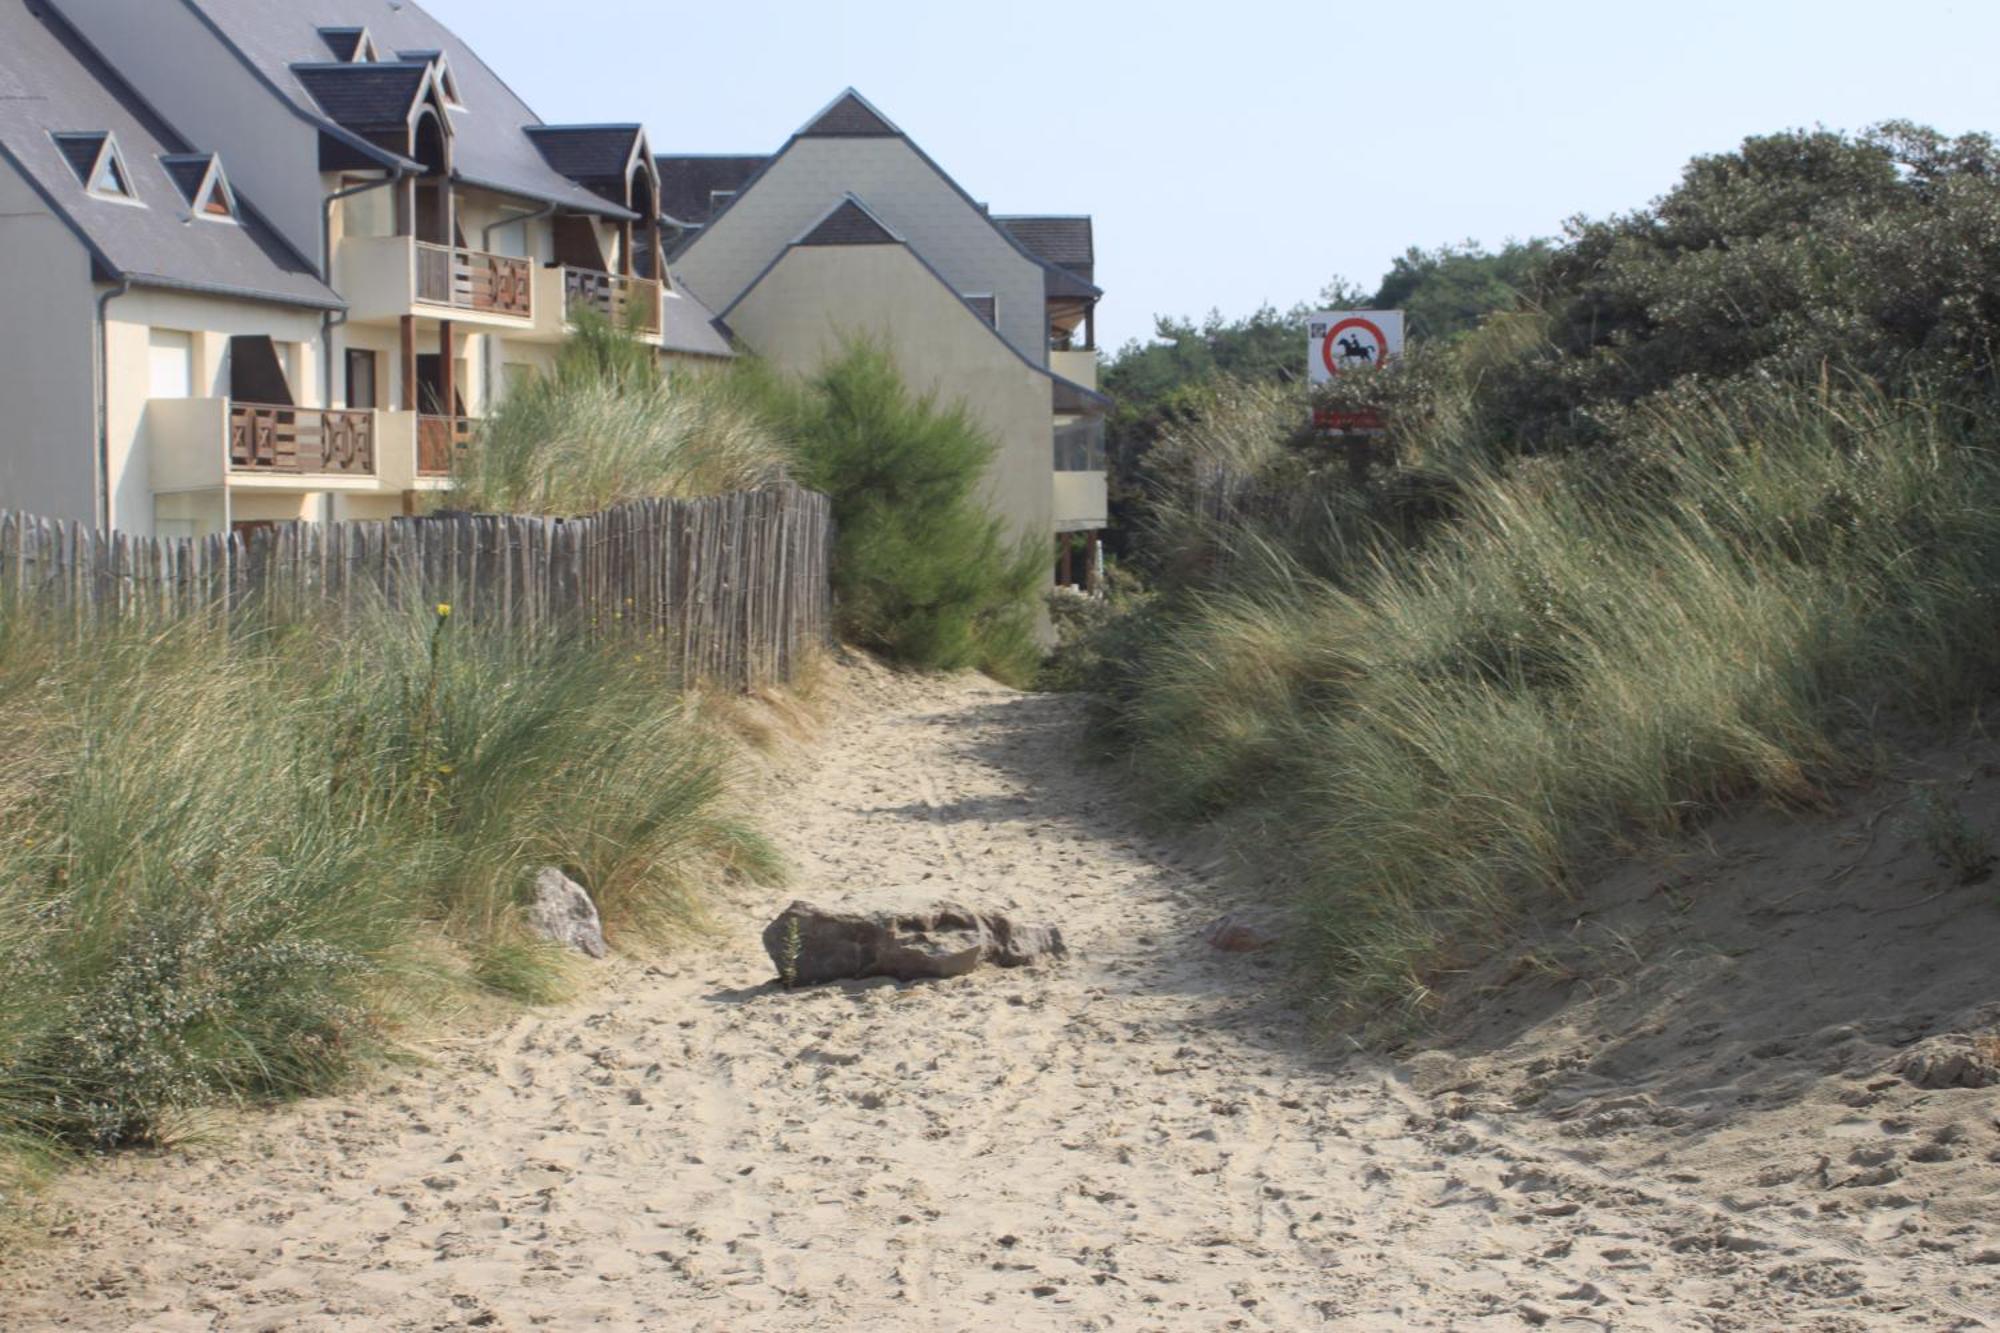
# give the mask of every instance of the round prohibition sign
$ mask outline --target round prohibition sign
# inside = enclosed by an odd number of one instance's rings
[[[1336,340],[1341,333],[1351,330],[1360,330],[1373,339],[1376,355],[1375,359],[1367,364],[1378,367],[1387,356],[1387,340],[1380,328],[1371,321],[1357,317],[1344,320],[1333,326],[1326,334],[1322,344],[1322,359],[1329,373],[1337,376],[1344,372],[1342,365],[1337,363],[1335,355]]]

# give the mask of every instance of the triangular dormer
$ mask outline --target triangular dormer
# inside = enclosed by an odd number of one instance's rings
[[[372,63],[379,60],[379,53],[366,27],[326,27],[318,30],[319,36],[336,60],[345,63]]]
[[[119,150],[115,137],[108,132],[53,133],[52,138],[82,185],[94,197],[137,203],[130,173]]]
[[[902,244],[902,238],[895,234],[854,195],[849,194],[800,237],[794,244],[803,247]]]
[[[854,89],[848,88],[799,132],[800,138],[840,138],[901,137],[902,132]]]
[[[397,52],[397,60],[405,62],[420,62],[428,64],[432,67],[438,88],[446,105],[452,109],[462,111],[466,109],[460,94],[455,75],[445,54],[441,50],[430,49],[426,50],[402,50]]]
[[[196,217],[219,221],[238,221],[236,200],[216,154],[179,154],[163,156],[160,160]]]

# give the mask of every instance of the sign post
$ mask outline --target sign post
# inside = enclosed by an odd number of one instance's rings
[[[1380,369],[1399,359],[1404,351],[1404,313],[1399,310],[1349,310],[1314,313],[1308,320],[1308,379],[1312,385],[1326,385],[1353,371]],[[1314,425],[1321,433],[1345,439],[1351,476],[1358,482],[1365,478],[1369,457],[1369,437],[1386,431],[1380,413],[1370,409],[1357,410],[1314,408]]]

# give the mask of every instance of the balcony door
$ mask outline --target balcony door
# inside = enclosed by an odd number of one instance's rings
[[[453,402],[449,410],[445,407],[442,371],[442,358],[436,354],[420,354],[417,359],[418,410],[421,415],[436,416],[466,416],[463,390],[465,363],[461,360],[455,360]]]

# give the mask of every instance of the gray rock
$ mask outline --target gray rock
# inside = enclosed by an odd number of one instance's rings
[[[1281,939],[1274,929],[1264,922],[1242,914],[1231,913],[1215,921],[1202,933],[1210,947],[1222,952],[1257,952],[1274,947]]]
[[[587,892],[557,868],[545,867],[537,873],[534,898],[529,909],[529,923],[536,933],[552,941],[599,959],[606,957],[607,949],[598,912]]]
[[[1955,1033],[1926,1039],[1903,1053],[1896,1063],[1896,1072],[1915,1086],[1926,1089],[1983,1088],[2000,1084],[2000,1039],[1989,1036],[1982,1040],[1969,1034]]]
[[[916,911],[855,913],[830,911],[796,900],[763,931],[762,940],[782,980],[793,986],[877,976],[906,980],[960,976],[985,963],[1011,968],[1065,953],[1059,930],[1050,926],[1021,926],[999,913],[979,912],[954,903],[939,903]]]

